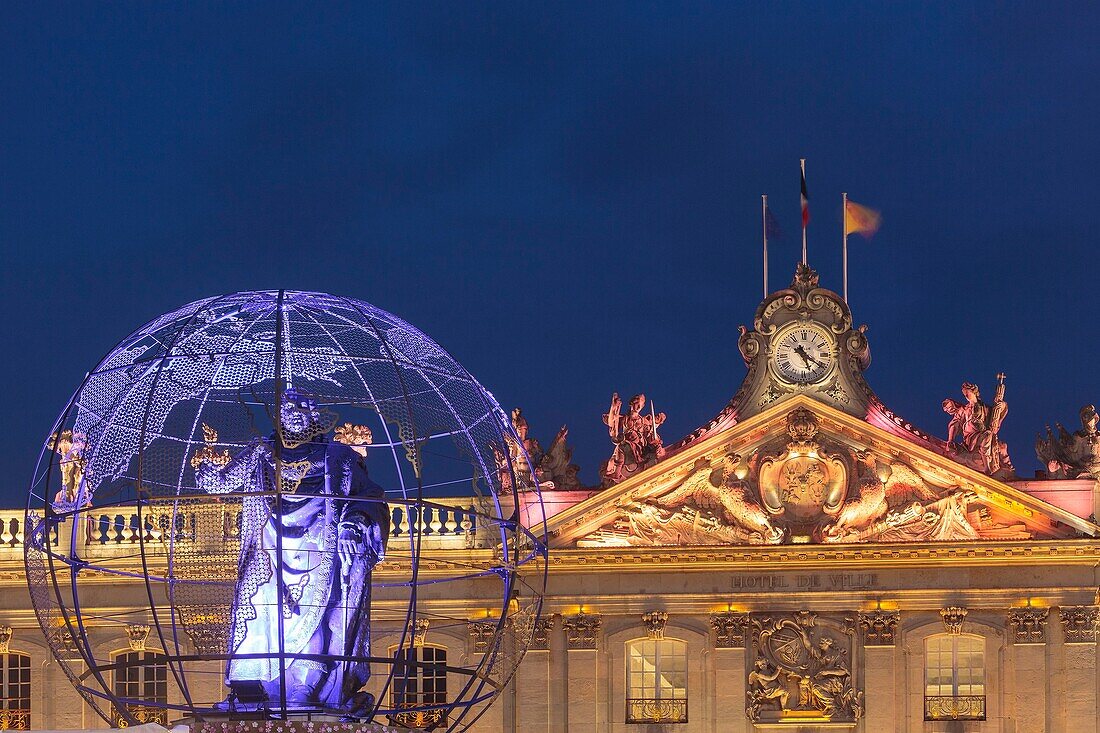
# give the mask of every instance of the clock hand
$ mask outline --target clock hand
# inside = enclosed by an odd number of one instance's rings
[[[796,345],[793,350],[800,357],[808,369],[810,368],[810,364],[811,358],[805,350],[801,345]]]

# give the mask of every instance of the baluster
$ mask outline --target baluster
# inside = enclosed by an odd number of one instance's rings
[[[15,535],[11,531],[11,524],[15,520],[3,520],[3,528],[0,532],[0,544],[7,546],[12,546]]]
[[[441,508],[435,507],[437,508],[426,508],[425,512],[431,511],[431,520],[429,525],[432,536],[440,536],[443,524],[440,517],[444,510]]]
[[[470,536],[474,531],[475,527],[474,527],[472,507],[464,507],[460,507],[461,513],[460,527],[461,527],[463,536]]]
[[[24,543],[24,526],[22,522],[17,519],[16,522],[16,527],[14,532],[17,545],[22,546]]]
[[[445,535],[450,536],[455,535],[458,524],[456,520],[457,511],[457,507],[450,507],[446,512],[446,519],[443,525]],[[442,509],[438,511],[443,511]]]
[[[114,519],[114,531],[111,539],[113,543],[119,543],[128,542],[133,534],[128,524],[127,518],[122,515],[116,515]]]
[[[409,531],[408,510],[408,506],[399,506],[395,508],[395,536],[402,537],[406,536]]]

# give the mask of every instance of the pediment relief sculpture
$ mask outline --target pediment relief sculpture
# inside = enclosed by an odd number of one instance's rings
[[[1033,535],[1026,525],[1000,513],[973,491],[943,482],[943,476],[928,481],[910,463],[850,444],[847,439],[821,433],[815,413],[800,406],[785,415],[785,433],[763,441],[745,456],[726,445],[725,451],[694,462],[680,479],[664,483],[655,480],[653,490],[626,497],[601,528],[578,540],[578,546],[627,546],[949,541],[983,539],[1027,539]]]

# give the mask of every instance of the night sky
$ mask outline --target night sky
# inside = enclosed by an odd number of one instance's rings
[[[1049,421],[1077,428],[1077,408],[1100,398],[1100,335],[1095,328],[1100,50],[1096,4],[892,4],[889,9],[761,2],[753,13],[718,4],[393,3],[390,8],[258,4],[36,3],[0,5],[0,276],[7,356],[0,365],[9,429],[0,444],[0,503],[21,507],[41,443],[83,374],[119,339],[156,315],[207,295],[256,288],[312,289],[361,298],[410,320],[449,350],[508,408],[520,405],[544,445],[567,422],[584,480],[592,483],[611,446],[600,418],[612,395],[645,391],[669,417],[662,434],[669,444],[719,412],[745,375],[735,327],[750,323],[761,296],[760,194],[768,193],[784,236],[771,247],[772,288],[787,286],[800,252],[798,159],[805,156],[811,205],[810,260],[827,286],[840,291],[840,192],[883,212],[884,226],[871,242],[852,237],[850,299],[857,323],[867,323],[873,361],[866,377],[888,406],[928,432],[947,434],[940,402],[972,379],[991,397],[996,372],[1006,371],[1010,409],[1003,431],[1020,474],[1034,472],[1033,435]]]

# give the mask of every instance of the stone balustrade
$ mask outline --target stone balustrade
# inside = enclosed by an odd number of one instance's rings
[[[146,552],[164,554],[169,543],[194,543],[196,539],[221,543],[238,539],[240,529],[240,508],[235,506],[204,505],[189,509],[179,509],[173,514],[169,504],[164,512],[155,507],[140,514],[130,508],[112,507],[99,510],[92,506],[81,521],[79,543],[94,555],[109,555],[118,550],[131,556],[135,544],[144,543]],[[428,499],[423,506],[392,505],[389,545],[397,554],[408,548],[419,532],[421,549],[457,549],[487,546],[481,537],[487,534],[471,497]],[[0,510],[0,560],[10,560],[23,557],[25,518],[23,510]],[[60,542],[59,533],[55,531],[51,542],[56,545]]]

